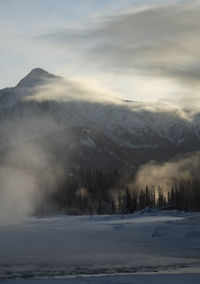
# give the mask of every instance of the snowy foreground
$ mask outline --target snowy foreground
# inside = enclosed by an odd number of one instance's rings
[[[200,283],[200,246],[200,213],[184,213],[172,211],[156,211],[142,212],[131,215],[119,216],[60,216],[48,218],[27,218],[21,224],[9,225],[0,225],[0,283],[35,283],[61,283],[97,283],[183,283]]]
[[[150,284],[166,284],[170,283],[177,284],[199,284],[200,282],[200,275],[198,274],[184,274],[162,275],[157,275],[153,274],[155,275],[134,275],[112,276],[90,277],[79,278],[67,279],[57,279],[51,280],[53,279],[33,280],[6,280],[0,281],[0,283],[5,284],[95,284]]]

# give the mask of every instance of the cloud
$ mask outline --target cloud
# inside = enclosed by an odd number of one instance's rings
[[[112,68],[121,69],[136,70],[146,74],[168,77],[193,83],[199,81],[199,58],[200,52],[198,46],[200,42],[199,38],[200,32],[199,14],[200,10],[200,1],[186,4],[181,3],[167,6],[154,6],[138,12],[127,13],[113,17],[91,33],[89,38],[100,42],[91,50],[91,55],[97,59],[103,60]]]
[[[107,71],[115,72],[123,74],[139,74],[143,76],[166,79],[169,84],[180,85],[184,85],[186,89],[184,95],[176,94],[174,101],[184,105],[184,100],[190,97],[194,101],[199,93],[200,89],[200,52],[199,48],[200,40],[200,23],[199,19],[200,9],[200,1],[190,1],[186,2],[179,2],[166,5],[160,4],[149,5],[104,18],[93,24],[91,28],[76,30],[62,30],[41,36],[67,47],[71,47],[84,55],[88,62],[101,66]]]
[[[79,103],[76,105],[85,105],[92,106],[93,104],[97,104],[102,108],[107,105],[109,105],[116,108],[120,114],[123,111],[138,116],[147,112],[151,119],[155,119],[155,114],[157,114],[156,119],[161,116],[163,120],[165,116],[169,120],[182,120],[190,124],[194,123],[199,112],[200,111],[174,107],[168,104],[160,102],[158,103],[136,101],[130,100],[130,102],[119,97],[119,94],[114,92],[109,91],[96,81],[91,78],[68,77],[70,78],[57,77],[57,79],[52,80],[34,88],[31,94],[23,98],[22,101],[27,102],[52,102],[61,103],[63,110],[68,104],[66,103],[70,102]],[[52,128],[59,128],[47,117],[43,118],[43,123],[39,123],[41,130],[44,129],[44,125],[48,125],[48,129],[50,132]],[[29,136],[34,135],[33,124],[31,128],[29,125]],[[21,137],[21,133],[18,128],[19,137]],[[9,125],[8,120],[5,125]],[[23,124],[23,130],[25,127]]]
[[[75,101],[96,103],[111,104],[123,104],[122,100],[118,98],[118,95],[113,92],[110,92],[101,87],[95,80],[87,80],[85,77],[85,80],[75,77],[77,78],[62,78],[57,80],[53,80],[53,82],[48,84],[48,83],[35,88],[33,94],[29,96],[24,99],[26,101],[53,101],[62,102]]]
[[[59,77],[51,82],[46,81],[46,83],[34,88],[32,93],[28,96],[22,99],[25,102],[33,101],[42,102],[47,101],[51,102],[52,101],[59,103],[63,103],[61,107],[65,107],[65,103],[70,102],[75,102],[84,103],[88,103],[88,105],[97,104],[103,107],[107,105],[115,106],[120,113],[122,110],[136,115],[138,114],[147,113],[154,116],[156,112],[156,114],[167,117],[171,120],[182,120],[188,123],[194,123],[195,117],[199,112],[195,110],[184,109],[171,106],[171,105],[160,102],[159,103],[132,101],[134,103],[127,103],[127,101],[121,98],[118,93],[113,92],[109,91],[102,86],[96,80],[87,77],[83,78],[76,77],[62,78],[64,77]],[[47,116],[43,124],[40,124],[41,129],[49,120],[51,123],[48,124],[48,129],[54,128],[55,126]],[[32,127],[31,129],[31,133],[34,133]],[[8,122],[5,123],[8,125]]]

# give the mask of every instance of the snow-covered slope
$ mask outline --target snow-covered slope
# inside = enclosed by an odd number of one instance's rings
[[[131,284],[135,283],[140,284],[173,284],[171,283],[180,284],[196,284],[200,283],[200,274],[190,274],[144,274],[140,275],[136,274],[118,275],[100,275],[99,277],[93,276],[75,277],[71,277],[62,279],[58,278],[51,278],[36,280],[25,279],[15,280],[17,279],[11,280],[6,280],[2,281],[2,284],[36,284],[34,283],[41,284],[94,284],[92,283],[101,284]]]
[[[51,81],[60,78],[56,76],[47,72],[42,69],[38,68],[35,68],[25,77],[18,83],[16,87],[7,88],[0,90],[0,110],[7,110],[12,109],[12,107],[16,105],[19,101],[25,99],[23,98],[30,95],[34,92],[35,88],[43,84],[47,84],[51,82]]]
[[[163,149],[167,152],[173,149],[173,153],[185,152],[200,149],[200,114],[182,110],[170,106],[130,101],[105,100],[104,98],[97,98],[89,93],[89,98],[85,99],[85,89],[81,88],[68,80],[62,82],[62,79],[39,68],[34,69],[14,87],[0,90],[0,116],[1,120],[0,129],[0,144],[1,148],[23,141],[30,140],[63,129],[76,127],[91,128],[96,131],[98,136],[102,135],[112,141],[123,149],[131,149],[135,150],[144,149],[148,149],[154,152],[154,155]],[[93,138],[88,136],[87,143],[83,141],[87,147],[94,147],[94,143]],[[10,133],[19,133],[18,129],[20,129],[20,139],[10,139]],[[59,87],[62,91],[62,97],[57,96]],[[39,91],[41,98],[37,98]],[[43,86],[48,86],[48,88],[43,88]],[[28,131],[21,131],[25,129]]]
[[[99,275],[133,273],[199,273],[200,264],[199,260],[200,254],[200,232],[199,228],[200,222],[200,218],[199,213],[182,213],[173,211],[163,212],[155,210],[149,213],[139,212],[131,215],[91,216],[58,216],[50,218],[27,218],[20,224],[0,226],[0,249],[1,253],[0,264],[0,279],[30,278],[61,277],[67,277],[81,275]],[[131,281],[127,283],[136,283]]]

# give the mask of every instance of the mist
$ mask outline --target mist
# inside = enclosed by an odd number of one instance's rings
[[[120,99],[119,94],[114,93],[109,91],[102,88],[97,84],[85,80],[70,78],[60,78],[52,80],[52,82],[41,85],[35,88],[33,94],[25,98],[25,101],[35,101],[39,102],[46,101],[56,101],[60,102],[79,101],[106,103],[117,104],[122,104],[122,100]]]
[[[174,181],[187,180],[193,177],[199,177],[200,171],[200,151],[192,153],[181,155],[174,158],[169,161],[162,163],[160,163],[153,161],[141,166],[138,171],[136,177],[135,182],[139,187],[144,188],[146,186],[158,188],[159,187],[166,191],[170,190],[174,186]]]
[[[187,126],[192,124],[195,118],[195,112],[186,111],[182,109],[177,109],[166,105],[123,101],[115,94],[102,89],[89,83],[76,80],[59,78],[31,89],[28,94],[22,97],[19,102],[19,110],[16,106],[15,112],[9,113],[1,122],[0,133],[2,138],[0,147],[2,151],[0,158],[0,224],[12,224],[20,222],[27,216],[34,215],[39,207],[41,212],[46,212],[45,204],[42,208],[42,202],[48,194],[53,193],[57,188],[57,184],[64,179],[64,173],[63,164],[61,165],[58,157],[53,156],[47,145],[41,145],[41,143],[35,143],[39,138],[71,126],[84,125],[88,125],[88,120],[81,116],[75,119],[71,125],[71,114],[65,117],[70,108],[67,102],[81,103],[76,111],[87,111],[92,104],[98,104],[98,109],[90,108],[90,113],[89,118],[92,119],[91,113],[95,117],[97,109],[103,111],[105,106],[112,106],[113,114],[113,120],[118,120],[119,114],[126,112],[129,122],[139,123],[144,114],[149,116],[149,121],[155,120],[159,127],[162,127],[159,121],[171,121],[176,120],[180,123],[184,122]],[[198,173],[200,154],[198,153],[186,156],[161,164],[155,162],[151,162],[141,167],[136,178],[136,183],[143,186],[148,185],[160,185],[167,189],[171,187],[171,179],[184,176],[185,177],[189,176],[193,173]],[[100,120],[107,119],[107,125],[109,122],[109,116],[105,117],[110,110],[105,108],[106,112],[100,112]],[[101,125],[95,125],[96,131],[101,130]],[[52,105],[43,105],[44,102],[52,103]],[[51,112],[51,107],[55,108],[53,114]],[[52,212],[56,212],[56,208],[52,208]],[[56,116],[59,111],[60,116]],[[23,88],[23,93],[26,93]]]
[[[50,152],[45,150],[45,147],[35,141],[40,133],[44,135],[52,132],[60,127],[48,116],[41,118],[32,116],[32,117],[28,119],[23,118],[16,120],[10,122],[1,126],[1,131],[4,135],[4,145],[2,146],[0,160],[0,224],[15,224],[23,221],[25,217],[35,214],[38,208],[42,203],[46,195],[54,191],[56,186],[57,178],[61,179],[62,168],[54,160]]]
[[[38,108],[34,104],[35,101],[39,105],[43,102],[47,101],[61,103],[72,101],[108,103],[119,103],[120,101],[111,94],[101,90],[95,90],[95,88],[82,82],[68,80],[59,78],[55,79],[51,82],[48,81],[41,85],[27,90],[27,95],[21,97],[20,104],[27,105],[25,114],[12,117],[6,116],[1,122],[0,132],[2,137],[1,141],[0,172],[0,225],[5,224],[14,224],[22,222],[28,216],[34,215],[37,211],[41,212],[50,211],[55,212],[56,208],[46,208],[45,198],[57,189],[57,184],[64,179],[63,168],[45,145],[37,141],[41,137],[48,135],[62,129],[65,129],[68,125],[59,123],[51,114],[38,112]],[[33,104],[33,110],[30,114],[29,104]],[[22,93],[26,93],[24,89]]]
[[[24,97],[21,101],[28,102],[38,102],[36,103],[48,102],[63,103],[63,105],[69,102],[95,104],[97,104],[102,107],[107,106],[118,107],[120,112],[120,108],[128,111],[133,113],[137,115],[142,115],[143,113],[147,113],[151,116],[152,115],[151,119],[155,119],[154,117],[155,113],[162,116],[163,114],[167,119],[176,120],[181,120],[191,125],[195,122],[199,113],[199,109],[193,109],[185,107],[176,107],[172,105],[160,101],[156,103],[139,101],[129,100],[122,99],[121,95],[103,88],[99,85],[94,83],[89,80],[85,80],[71,77],[71,78],[56,77],[54,80],[49,80],[38,86],[34,88],[30,95]]]

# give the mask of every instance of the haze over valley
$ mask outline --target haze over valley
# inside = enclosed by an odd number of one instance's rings
[[[199,283],[200,253],[200,159],[199,40],[199,23],[200,1],[120,0],[58,0],[0,0],[0,78],[0,281],[5,284],[13,281],[47,283],[159,283]]]

